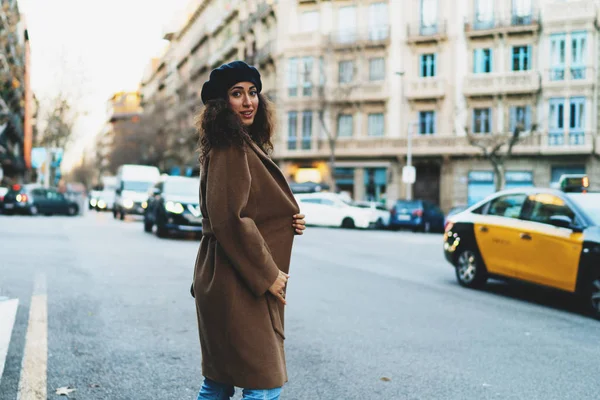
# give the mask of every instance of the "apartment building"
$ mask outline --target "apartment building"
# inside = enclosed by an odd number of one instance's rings
[[[3,44],[0,54],[0,80],[2,84],[0,88],[0,182],[18,182],[23,180],[27,169],[31,168],[31,162],[30,158],[32,135],[31,119],[32,115],[32,94],[29,85],[29,38],[16,0],[0,0],[0,40]]]
[[[337,187],[351,193],[354,198],[392,202],[406,196],[431,200],[446,209],[458,204],[471,203],[494,191],[493,167],[468,140],[467,131],[476,136],[507,135],[521,125],[527,132],[506,164],[507,187],[527,185],[549,186],[564,173],[587,172],[596,188],[600,188],[600,170],[597,129],[598,41],[598,10],[595,0],[552,1],[548,0],[463,0],[450,2],[439,0],[378,1],[374,0],[342,0],[327,2],[296,0],[279,6],[278,21],[286,29],[279,56],[280,85],[278,92],[281,128],[275,155],[290,180],[336,181]],[[401,183],[401,169],[406,164],[409,131],[411,135],[412,161],[417,171],[417,181],[411,186]],[[336,171],[332,174],[328,166],[332,136],[335,140]]]
[[[276,2],[272,0],[195,0],[190,2],[189,12],[182,25],[165,35],[169,45],[162,56],[151,63],[142,80],[140,90],[142,94],[145,120],[149,120],[162,139],[159,144],[163,148],[162,159],[157,163],[165,172],[177,175],[198,175],[197,133],[194,127],[194,117],[202,108],[200,96],[202,86],[207,79],[211,70],[230,61],[241,59],[258,67],[262,75],[264,94],[276,101],[276,75],[277,23],[275,10]]]

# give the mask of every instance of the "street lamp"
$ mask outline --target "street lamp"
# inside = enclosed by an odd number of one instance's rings
[[[413,127],[417,122],[409,122],[407,125],[407,164],[403,167],[402,176],[402,180],[406,185],[406,200],[412,200],[412,185],[415,181],[416,177],[416,172],[414,167],[412,164],[412,145]],[[397,71],[394,73],[400,77],[401,89],[401,95],[400,100],[401,104],[400,109],[401,125],[404,125],[404,112],[403,114],[405,100],[404,89],[404,81],[405,71]]]

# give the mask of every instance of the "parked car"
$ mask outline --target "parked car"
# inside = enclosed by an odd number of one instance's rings
[[[329,186],[323,183],[307,182],[301,183],[290,183],[290,187],[293,193],[296,194],[312,193],[316,193],[329,190]]]
[[[1,213],[3,209],[3,205],[4,197],[9,190],[9,188],[7,187],[0,187],[0,213]]]
[[[337,193],[323,193],[297,194],[296,198],[299,204],[301,213],[306,215],[306,225],[349,228],[368,228],[372,226],[372,212],[367,209],[360,208],[345,200]]]
[[[72,216],[78,214],[79,208],[76,202],[70,200],[53,188],[45,188],[36,184],[29,184],[23,185],[17,184],[12,186],[5,196],[3,204],[4,213],[9,214],[27,214],[32,215],[43,214],[47,215],[60,214],[68,215]]]
[[[444,232],[445,218],[444,214],[439,207],[425,200],[398,200],[395,205],[391,210],[390,227],[394,229],[408,228],[414,231],[429,232]]]
[[[169,233],[174,231],[181,232],[202,232],[202,215],[199,204],[199,179],[186,177],[172,176],[167,176],[154,185],[150,190],[147,202],[141,206],[145,207],[144,220],[144,230],[151,233],[155,224],[156,226],[156,234],[160,237],[166,237]]]
[[[145,215],[145,210],[141,205],[147,198],[148,190],[160,179],[160,173],[158,168],[153,166],[128,164],[119,166],[116,177],[116,184],[113,214],[114,218],[123,220],[126,215]]]
[[[457,281],[462,287],[475,288],[483,286],[490,277],[511,280],[516,280],[578,294],[584,299],[592,315],[600,320],[600,194],[562,187],[563,190],[536,188],[518,188],[498,192],[463,212],[450,217],[444,237],[443,245],[446,258],[454,268]]]
[[[352,204],[360,208],[367,209],[371,211],[371,222],[376,229],[383,229],[389,227],[391,216],[391,212],[387,209],[385,205],[381,203],[370,201],[357,201]]]

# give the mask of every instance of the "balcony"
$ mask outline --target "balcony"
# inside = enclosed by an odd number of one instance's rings
[[[369,81],[360,83],[348,84],[330,85],[326,87],[319,87],[313,92],[324,97],[327,102],[334,103],[344,103],[353,102],[357,103],[370,102],[381,102],[387,100],[389,97],[389,89],[385,81],[377,81],[373,82]]]
[[[268,42],[259,49],[258,50],[256,54],[255,60],[254,60],[257,65],[261,65],[267,62],[268,60],[273,58],[274,45],[274,41],[273,40],[269,40]]]
[[[540,23],[536,13],[533,9],[531,12],[518,14],[514,13],[508,18],[501,18],[489,15],[476,15],[471,19],[466,20],[464,26],[465,35],[470,38],[519,33],[534,33],[540,31]]]
[[[191,60],[190,71],[190,76],[194,76],[200,73],[205,70],[209,68],[208,62],[209,58],[208,54],[204,54],[200,55],[200,54],[195,57],[195,58]]]
[[[538,71],[514,71],[516,72],[498,73],[470,74],[465,78],[463,91],[466,96],[490,96],[502,94],[521,94],[534,93],[539,91],[541,87],[540,77]]]
[[[216,49],[210,55],[208,59],[208,65],[212,67],[216,66],[225,60],[232,52],[237,51],[237,46],[236,46],[239,41],[239,35],[233,35],[227,39]]]
[[[558,66],[545,71],[543,78],[544,89],[555,89],[561,91],[565,89],[576,89],[594,88],[596,81],[596,77],[595,68],[583,66],[569,66],[571,67]]]
[[[445,97],[445,88],[444,79],[437,77],[430,77],[428,78],[421,78],[410,81],[408,83],[405,90],[405,97],[410,100],[416,100],[437,99]]]
[[[446,21],[441,21],[429,25],[425,25],[421,23],[413,24],[409,24],[407,27],[407,42],[411,44],[438,42],[447,38],[447,25]]]
[[[361,32],[354,30],[333,32],[329,36],[329,44],[335,49],[355,48],[358,47],[386,47],[390,42],[390,27],[386,25],[373,28],[369,28],[367,32]]]
[[[302,32],[300,33],[290,34],[288,43],[290,43],[289,47],[295,50],[300,49],[313,49],[320,48],[323,44],[323,35],[319,32]]]
[[[598,23],[598,11],[594,0],[590,0],[570,1],[567,6],[564,1],[555,0],[543,2],[542,14],[545,26],[562,27],[570,26],[574,23],[582,25],[586,23]]]

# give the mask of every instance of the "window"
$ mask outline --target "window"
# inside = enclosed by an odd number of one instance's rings
[[[488,48],[484,49],[474,49],[474,73],[488,73],[492,72],[492,50]]]
[[[522,129],[527,131],[531,129],[531,106],[516,106],[510,108],[509,114],[510,120],[510,132],[514,132],[518,125]]]
[[[516,46],[512,48],[512,71],[526,71],[531,69],[531,65],[530,61],[531,55],[531,46]]]
[[[324,59],[321,55],[321,57],[319,57],[319,86],[322,87],[325,85],[326,73],[324,61]]]
[[[563,32],[559,34],[554,34],[550,36],[550,80],[553,81],[564,80],[565,63],[566,49],[566,36]]]
[[[304,57],[302,60],[302,65],[303,69],[302,73],[303,87],[303,96],[312,96],[312,77],[313,57]]]
[[[547,193],[541,193],[539,194],[529,196],[530,206],[529,204],[530,211],[526,219],[530,221],[547,224],[550,224],[550,218],[554,216],[566,216],[575,221],[575,214],[565,203],[561,198]]]
[[[435,133],[435,111],[420,111],[419,114],[419,134],[424,135],[430,135]]]
[[[571,75],[572,79],[585,79],[586,77],[585,55],[586,49],[586,32],[573,32],[571,35],[571,41],[572,43],[571,48],[572,52],[571,67]]]
[[[487,212],[488,215],[501,216],[501,217],[514,218],[519,219],[522,209],[527,197],[525,194],[513,194],[511,195],[506,195],[496,198],[490,202],[489,208]]]
[[[316,32],[319,30],[320,22],[320,16],[318,11],[306,11],[301,14],[301,19],[300,28],[302,32]]]
[[[348,60],[347,61],[343,61],[339,62],[339,83],[348,83],[352,82],[353,78],[354,66],[354,61]]]
[[[353,137],[353,115],[347,114],[340,114],[338,117],[338,137]]]
[[[494,27],[494,9],[493,0],[476,0],[475,8],[474,29],[488,29]]]
[[[293,150],[297,149],[297,111],[292,111],[288,113],[288,149]]]
[[[437,33],[438,11],[438,0],[421,0],[421,12],[420,31],[421,35],[431,35]]]
[[[312,123],[313,115],[312,111],[304,111],[302,115],[302,150],[308,150],[311,148],[312,138]]]
[[[380,81],[385,79],[385,58],[373,58],[369,60],[369,77],[370,81]]]
[[[585,134],[584,130],[585,126],[585,98],[580,97],[570,98],[570,114],[569,129],[570,127],[569,136],[569,144],[574,145],[580,145],[584,144],[585,140]]]
[[[513,0],[512,23],[514,25],[526,25],[532,23],[532,4],[531,0]]]
[[[373,3],[369,5],[368,14],[369,12],[369,22],[368,26],[369,32],[369,40],[373,41],[377,41],[387,39],[389,30],[389,20],[387,3],[383,2]]]
[[[377,137],[384,136],[384,113],[372,113],[368,115],[368,135],[370,136]]]
[[[289,97],[296,97],[298,93],[297,91],[298,81],[298,58],[290,58],[288,61],[288,93]]]
[[[351,43],[355,42],[357,38],[356,35],[357,27],[356,10],[356,6],[348,6],[339,8],[338,21],[338,25],[339,29],[338,34],[338,40],[342,43]]]
[[[473,133],[491,133],[491,115],[492,111],[491,108],[477,108],[473,110]]]
[[[420,57],[420,77],[436,77],[436,54],[422,54]]]
[[[549,104],[550,104],[549,117],[549,145],[560,145],[564,144],[564,124],[565,102],[565,98],[551,98]]]

